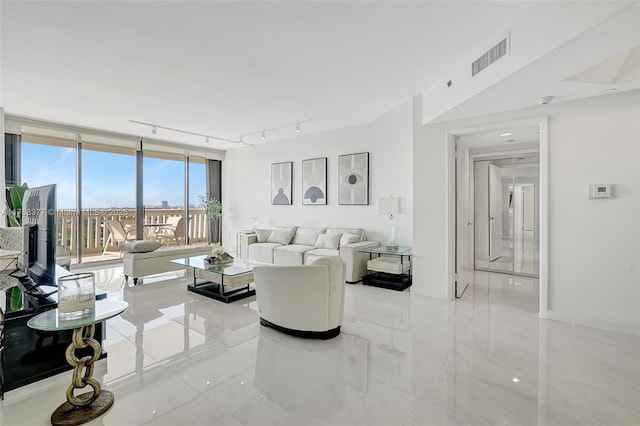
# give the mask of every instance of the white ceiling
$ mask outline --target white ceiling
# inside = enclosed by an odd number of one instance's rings
[[[150,129],[127,121],[137,120],[236,140],[241,135],[313,118],[302,130],[314,132],[368,122],[429,87],[443,74],[443,70],[464,60],[499,28],[525,11],[529,2],[182,2],[174,1],[84,2],[1,2],[2,59],[1,103],[6,113],[151,137]],[[202,139],[159,130],[156,138],[203,144]],[[294,126],[267,137],[293,137]],[[212,147],[228,148],[236,145],[211,142]],[[261,141],[256,134],[252,142]]]
[[[516,125],[506,125],[489,130],[470,133],[459,136],[459,140],[463,142],[469,149],[477,149],[491,146],[505,149],[518,145],[526,144],[539,143],[539,125],[535,124],[520,124]],[[505,137],[500,135],[505,133]]]
[[[303,125],[303,131],[316,132],[368,122],[441,81],[447,69],[457,68],[504,30],[509,23],[526,12],[531,2],[520,1],[500,2],[470,1],[379,2],[375,1],[280,2],[146,1],[108,2],[22,2],[0,1],[1,33],[0,102],[6,113],[148,137],[152,137],[150,128],[128,122],[137,120],[224,138],[238,139],[240,135],[258,132],[244,140],[260,144],[259,131],[292,123],[291,127],[267,134],[268,140],[294,136],[295,123],[311,118],[313,122]],[[154,138],[203,146],[203,139],[161,130]],[[489,90],[469,103],[468,108],[475,108],[492,94]],[[211,148],[232,149],[235,144],[211,141]],[[513,108],[519,96],[501,94]],[[465,112],[465,105],[451,116]]]

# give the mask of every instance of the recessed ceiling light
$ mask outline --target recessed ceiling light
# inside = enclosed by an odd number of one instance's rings
[[[511,380],[515,383],[521,382],[520,381],[520,379],[516,377],[515,377]]]
[[[503,132],[505,133],[500,133],[499,136],[504,137],[511,136],[512,134],[512,132]]]

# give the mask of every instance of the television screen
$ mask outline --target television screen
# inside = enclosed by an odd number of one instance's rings
[[[36,225],[35,252],[35,259],[32,252],[30,258],[34,259],[33,264],[29,266],[28,273],[30,278],[38,285],[55,285],[55,245],[56,231],[55,227],[56,207],[56,184],[27,189],[24,195],[22,204],[23,208],[22,215],[22,226]],[[34,247],[25,247],[27,250]]]

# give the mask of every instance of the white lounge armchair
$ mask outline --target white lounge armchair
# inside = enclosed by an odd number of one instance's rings
[[[336,337],[340,332],[343,319],[345,284],[345,267],[343,259],[339,256],[328,256],[315,259],[308,265],[300,266],[281,266],[265,265],[255,266],[253,272],[261,324],[295,336],[325,339]]]

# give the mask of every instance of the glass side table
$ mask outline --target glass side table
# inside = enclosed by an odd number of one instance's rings
[[[373,286],[401,291],[404,290],[412,285],[411,261],[412,251],[412,247],[399,247],[396,249],[388,249],[382,246],[360,249],[359,252],[368,253],[370,259],[367,263],[367,267],[369,274],[363,277],[363,284]],[[377,258],[372,256],[377,253]]]
[[[92,377],[94,368],[94,364],[101,354],[101,347],[99,342],[93,338],[96,324],[118,315],[125,311],[128,307],[128,303],[121,301],[100,300],[95,302],[95,313],[78,319],[63,320],[58,318],[58,309],[49,310],[33,317],[27,323],[28,327],[42,331],[52,331],[73,330],[72,341],[66,352],[66,360],[73,368],[72,383],[67,390],[66,395],[67,401],[58,407],[51,416],[51,423],[55,426],[66,426],[83,424],[92,420],[103,414],[113,405],[114,399],[113,393],[101,389],[100,383]],[[76,350],[90,347],[94,354],[78,357]],[[89,385],[93,390],[76,396],[73,391],[84,388]]]

